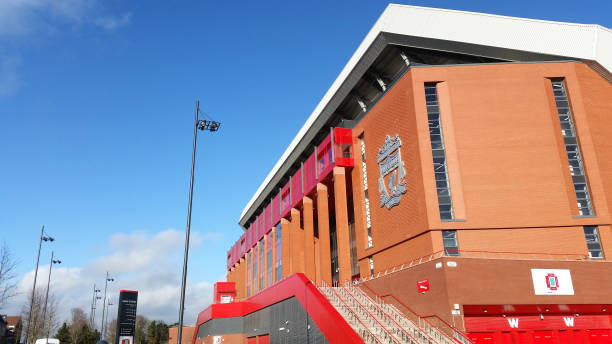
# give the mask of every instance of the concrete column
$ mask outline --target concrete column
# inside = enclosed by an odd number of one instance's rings
[[[317,216],[319,236],[319,258],[320,278],[317,282],[317,284],[324,282],[329,285],[332,285],[331,263],[330,240],[329,225],[328,190],[324,184],[318,183],[317,186]]]
[[[268,285],[272,285],[276,280],[276,267],[275,267],[277,256],[276,258],[277,253],[276,246],[276,228],[275,226],[272,230],[271,234],[269,237],[270,242],[268,244],[268,248],[272,250],[272,262],[270,262],[270,263],[272,267],[272,272],[270,276],[269,275],[269,280]]]
[[[291,212],[291,221],[290,225],[291,237],[291,249],[293,265],[293,273],[305,273],[304,258],[304,234],[301,228],[300,211],[292,207]]]
[[[310,280],[314,281],[316,277],[315,269],[315,263],[314,234],[313,211],[313,201],[308,197],[303,197],[303,210],[304,212],[303,217],[304,225],[303,223],[304,231],[303,233],[304,237],[304,244],[305,274]]]
[[[262,289],[268,286],[269,284],[269,276],[267,275],[269,262],[268,261],[268,248],[269,250],[268,236],[266,233],[263,238],[263,246],[264,258],[263,263],[264,261],[263,268],[264,276]]]
[[[351,269],[350,250],[349,233],[348,216],[345,167],[334,167],[333,171],[334,181],[334,192],[336,227],[338,254],[339,278],[340,283],[350,282],[352,276]]]
[[[285,277],[291,274],[293,270],[291,264],[291,255],[290,228],[290,224],[288,220],[283,218],[281,221],[281,264],[282,274],[281,278]]]
[[[319,240],[315,236],[314,241],[314,249],[315,255],[314,253],[315,269],[315,277],[314,281],[316,282],[317,286],[321,285],[321,280],[320,261]]]

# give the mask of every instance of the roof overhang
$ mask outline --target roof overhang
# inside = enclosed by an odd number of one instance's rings
[[[337,108],[388,44],[465,54],[516,62],[539,61],[577,60],[586,62],[612,83],[612,30],[600,26],[537,20],[479,13],[403,5],[390,4],[379,18],[331,86],[243,210],[238,223],[243,227],[268,198],[276,192],[275,188],[330,119]]]

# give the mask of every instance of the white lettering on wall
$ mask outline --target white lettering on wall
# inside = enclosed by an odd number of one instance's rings
[[[509,318],[507,319],[510,327],[513,328],[518,328],[519,326],[519,318]]]

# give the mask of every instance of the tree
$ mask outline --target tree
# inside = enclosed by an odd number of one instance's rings
[[[112,344],[116,342],[117,324],[117,319],[114,319],[106,325],[105,338],[105,339],[108,343]]]
[[[152,321],[148,327],[148,344],[164,344],[168,342],[168,335],[169,337],[168,329],[168,325],[161,321]]]
[[[43,291],[37,291],[34,296],[33,300],[28,299],[22,309],[22,319],[24,319],[24,326],[26,333],[28,343],[34,341],[39,338],[46,338],[48,334],[54,333],[57,328],[56,313],[57,305],[53,294],[49,294],[48,302],[47,303],[46,316],[43,316],[45,299]],[[30,303],[32,304],[31,320],[29,317]]]
[[[148,344],[146,331],[149,324],[149,319],[143,316],[137,314],[136,318],[135,327],[134,344]]]
[[[147,329],[148,339],[148,343],[151,344],[159,344],[157,337],[157,330],[156,321],[151,321]]]
[[[2,309],[8,300],[16,295],[16,287],[17,285],[15,271],[17,264],[5,242],[0,248],[0,309]]]
[[[74,308],[71,310],[72,316],[72,320],[69,326],[69,331],[72,344],[82,344],[84,338],[87,334],[89,332],[89,328],[87,324],[87,317],[84,311],[80,308]],[[84,327],[86,327],[86,331],[84,331]]]
[[[163,322],[164,321],[159,321],[156,326],[157,328],[157,337],[159,341],[160,342],[155,344],[167,344],[169,338],[169,334],[168,325]]]
[[[62,326],[59,329],[55,337],[59,340],[61,344],[70,344],[71,342],[70,332],[67,324],[64,322]]]

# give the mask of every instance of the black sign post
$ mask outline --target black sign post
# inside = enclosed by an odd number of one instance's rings
[[[134,344],[135,323],[136,321],[138,293],[137,291],[121,290],[119,298],[117,322],[117,332],[115,344]]]

